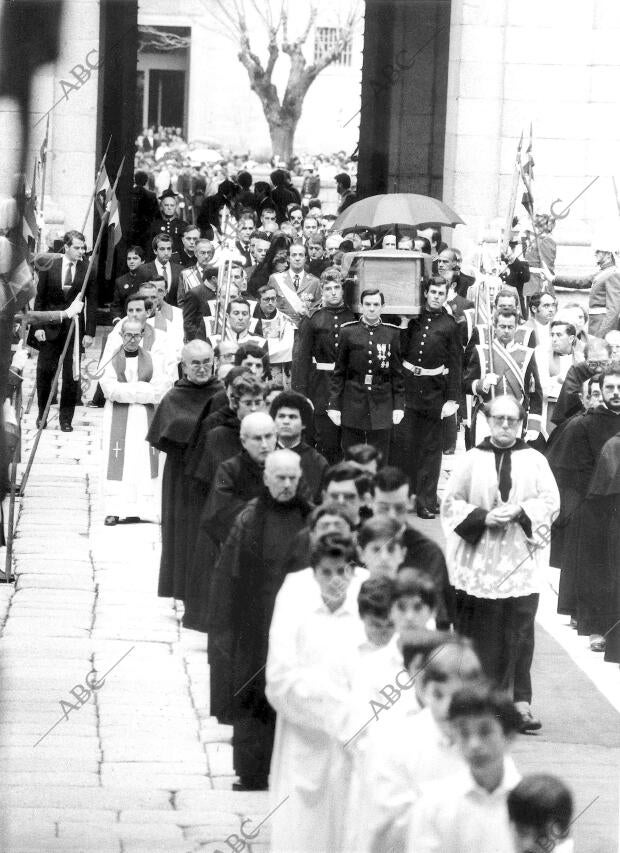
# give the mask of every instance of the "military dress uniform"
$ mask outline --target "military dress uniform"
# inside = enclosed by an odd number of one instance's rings
[[[317,309],[301,321],[295,346],[292,365],[291,386],[293,390],[303,394],[311,400],[314,407],[314,438],[317,450],[333,465],[341,459],[341,431],[329,418],[326,413],[330,397],[330,380],[335,368],[335,363],[341,337],[341,329],[344,324],[356,321],[354,313],[346,306],[342,305],[337,307],[323,307]]]
[[[172,241],[172,245],[173,253],[181,253],[183,250],[182,235],[187,225],[188,224],[176,217],[169,219],[162,218],[157,219],[153,222],[151,227],[148,251],[151,259],[154,257],[154,251],[152,245],[153,238],[158,234],[165,233],[169,235]]]
[[[472,416],[472,441],[475,446],[489,433],[483,411],[484,404],[490,402],[495,395],[510,395],[522,404],[527,414],[524,431],[531,430],[540,432],[542,425],[543,396],[534,349],[515,342],[504,346],[494,337],[491,362],[488,341],[476,346],[471,353],[464,372],[463,382],[466,393],[473,395],[475,401]],[[484,377],[492,371],[500,378],[493,391],[484,392],[482,388]]]
[[[402,334],[401,346],[405,380],[405,417],[395,431],[393,446],[392,462],[402,468],[409,476],[412,488],[416,495],[417,510],[437,511],[437,486],[441,469],[442,439],[441,410],[447,400],[459,401],[463,358],[459,324],[445,309],[430,311],[425,308],[421,315],[412,319]]]
[[[362,319],[341,325],[340,342],[336,357],[335,368],[330,380],[330,397],[328,408],[341,412],[343,450],[357,443],[369,443],[376,447],[384,460],[388,458],[394,410],[404,410],[404,386],[403,369],[400,353],[400,333],[397,327],[381,321],[374,325],[369,325]]]

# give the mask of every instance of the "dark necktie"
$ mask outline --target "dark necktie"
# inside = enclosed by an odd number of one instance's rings
[[[507,503],[512,486],[511,469],[511,449],[501,450],[494,448],[496,467],[498,475],[498,483],[500,495],[503,501]]]
[[[162,273],[166,283],[166,292],[168,292],[170,288],[169,268],[168,264],[162,264]]]
[[[299,287],[300,280],[300,276],[299,275],[295,275],[294,280],[294,287],[296,292],[298,291]]]
[[[65,278],[62,286],[63,290],[63,294],[66,294],[71,288],[73,283],[72,274],[73,265],[69,264],[66,269]]]

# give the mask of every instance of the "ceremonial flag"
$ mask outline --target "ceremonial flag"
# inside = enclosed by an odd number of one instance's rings
[[[109,199],[108,197],[111,190],[111,185],[104,163],[102,166],[96,182],[95,197],[96,208],[100,217],[102,217],[105,210],[106,204]]]
[[[40,147],[39,158],[43,167],[45,165],[47,157],[48,140],[49,126],[49,113],[48,115],[45,136]]]
[[[122,233],[119,213],[118,200],[114,191],[111,191],[110,210],[108,222],[107,249],[105,272],[106,279],[111,278],[115,249],[122,237]]]
[[[36,215],[36,198],[33,187],[30,194],[26,199],[23,211],[22,232],[24,239],[28,242],[29,239],[37,240],[39,230]]]
[[[521,173],[526,189],[522,199],[522,203],[533,221],[534,213],[534,168],[535,162],[533,156],[533,135],[532,126],[530,123],[530,137],[525,159],[521,166]]]

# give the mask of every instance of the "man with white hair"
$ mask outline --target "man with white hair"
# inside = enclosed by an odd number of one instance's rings
[[[326,237],[325,246],[325,255],[327,260],[331,261],[338,250],[344,238],[339,234],[330,234]]]
[[[196,548],[196,556],[192,570],[193,599],[189,608],[192,624],[183,625],[209,633],[210,695],[210,713],[222,723],[230,724],[232,720],[232,697],[230,664],[232,652],[232,613],[226,603],[232,581],[228,568],[217,556],[238,514],[250,500],[260,494],[264,486],[264,469],[266,457],[276,448],[276,432],[274,420],[264,412],[254,412],[243,417],[240,429],[241,451],[219,465],[214,478],[211,492],[201,515],[199,537],[207,531],[210,542],[201,539],[205,546]],[[193,600],[202,595],[202,601]]]
[[[146,440],[158,450],[166,454],[162,483],[162,543],[158,589],[158,595],[184,601],[188,574],[194,552],[199,514],[204,501],[203,484],[188,476],[185,469],[187,456],[193,437],[201,422],[209,413],[214,395],[224,387],[212,374],[213,364],[213,350],[209,343],[197,339],[185,345],[182,351],[183,378],[174,384],[157,407]]]
[[[101,380],[101,387],[106,398],[103,432],[104,461],[103,488],[106,517],[104,522],[105,526],[115,526],[121,518],[128,520],[150,519],[159,520],[159,494],[160,472],[158,451],[146,442],[145,437],[154,415],[154,408],[172,384],[161,360],[141,347],[143,328],[137,320],[125,319],[119,326],[123,346],[105,366]]]
[[[304,526],[312,506],[297,494],[302,474],[299,456],[290,449],[281,449],[267,455],[264,472],[264,489],[239,514],[223,547],[218,567],[220,582],[215,600],[220,620],[225,620],[229,626],[231,639],[229,668],[232,678],[233,765],[240,782],[232,787],[238,790],[267,790],[276,715],[266,699],[264,671],[267,658],[269,630],[276,596],[285,576],[285,570],[294,538]]]

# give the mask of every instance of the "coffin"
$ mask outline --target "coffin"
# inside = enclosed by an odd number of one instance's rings
[[[363,290],[378,288],[382,291],[385,299],[383,314],[420,315],[424,303],[423,288],[423,281],[432,274],[432,262],[430,257],[422,253],[402,250],[373,250],[345,254],[342,265],[342,270],[345,277],[345,300],[354,312],[361,312],[360,295]]]

